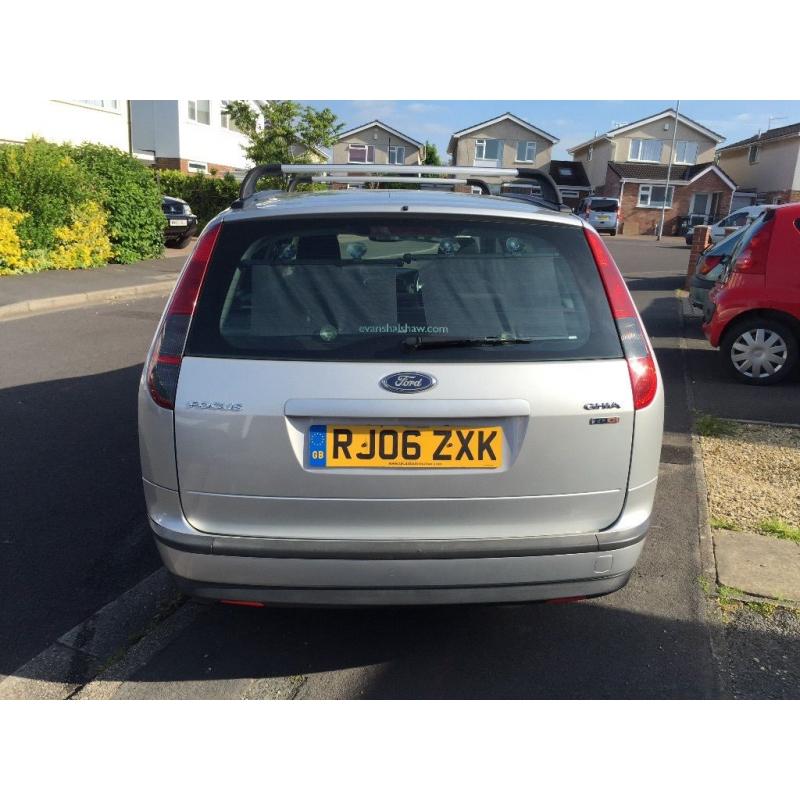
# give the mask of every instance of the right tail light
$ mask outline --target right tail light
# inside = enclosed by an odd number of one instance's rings
[[[648,406],[654,399],[658,388],[658,374],[653,354],[638,312],[625,282],[609,251],[597,232],[585,226],[584,233],[598,269],[617,328],[629,371],[635,410],[640,410]]]
[[[707,274],[722,261],[722,256],[707,256],[703,259],[698,271],[699,274]]]

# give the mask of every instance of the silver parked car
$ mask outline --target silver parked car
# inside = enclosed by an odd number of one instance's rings
[[[139,397],[139,426],[144,486],[150,521],[163,562],[188,594],[230,602],[344,605],[538,601],[601,595],[624,587],[642,550],[655,494],[663,424],[663,389],[655,356],[625,283],[597,232],[563,206],[551,178],[537,171],[425,167],[435,178],[414,180],[415,167],[297,166],[257,166],[243,182],[239,200],[207,225],[178,280],[156,333],[142,376]],[[379,171],[368,182],[482,184],[474,175],[513,174],[541,185],[541,198],[406,189],[304,192],[253,192],[262,174],[299,174],[299,180],[332,183],[337,168],[351,175]]]
[[[590,196],[583,199],[579,205],[578,212],[597,232],[608,232],[612,237],[617,234],[622,217],[619,198],[610,197],[600,197]]]

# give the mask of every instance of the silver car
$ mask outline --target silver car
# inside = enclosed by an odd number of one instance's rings
[[[617,234],[622,217],[619,199],[614,197],[599,197],[591,196],[585,198],[580,204],[578,213],[598,232],[606,232],[613,236]]]
[[[241,604],[285,603],[334,605],[543,601],[602,595],[624,587],[642,550],[655,494],[663,424],[663,389],[653,350],[619,271],[597,232],[563,206],[550,177],[532,170],[476,170],[480,175],[517,173],[543,186],[541,199],[410,189],[252,193],[261,174],[300,173],[303,181],[335,182],[335,166],[267,166],[254,169],[242,185],[240,200],[209,223],[184,267],[156,332],[139,387],[139,425],[143,479],[150,522],[164,564],[187,594]],[[403,173],[417,168],[338,166],[349,173],[381,170],[369,183],[410,181]],[[425,168],[437,183],[482,183],[460,176],[467,168]]]

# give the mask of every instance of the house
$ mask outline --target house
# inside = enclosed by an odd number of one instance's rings
[[[21,97],[0,107],[0,142],[21,143],[34,136],[58,143],[71,142],[77,144],[85,142],[97,143],[116,147],[126,152],[130,151],[128,123],[128,103],[124,100],[75,100],[71,99],[51,100]]]
[[[507,112],[499,116],[476,124],[452,134],[447,149],[452,166],[522,168],[545,169],[551,160],[552,147],[559,139],[511,113]],[[500,192],[505,188],[516,191],[521,188],[499,178],[484,178],[490,187]]]
[[[341,133],[332,148],[332,163],[362,165],[376,164],[419,165],[425,160],[424,144],[404,134],[376,119]]]
[[[248,141],[224,111],[227,100],[134,100],[130,102],[131,116],[131,141],[133,154],[151,162],[158,168],[176,169],[185,172],[215,173],[221,175],[230,172],[241,176],[250,166],[241,147]]]
[[[747,194],[752,198],[756,197],[768,203],[800,202],[800,122],[767,131],[720,148],[717,152],[719,166],[742,188],[742,194]]]
[[[679,234],[681,220],[689,215],[698,215],[706,221],[718,220],[730,211],[736,183],[715,161],[715,148],[725,138],[670,108],[652,116],[620,126],[567,150],[575,161],[583,164],[594,194],[620,198],[625,233],[656,234],[661,217],[661,210],[665,209],[664,234]]]

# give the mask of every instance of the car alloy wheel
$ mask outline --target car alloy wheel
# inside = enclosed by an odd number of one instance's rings
[[[770,378],[785,368],[789,355],[789,349],[786,342],[777,332],[761,327],[756,327],[742,332],[732,343],[730,351],[730,357],[735,369],[747,378],[758,380]]]

